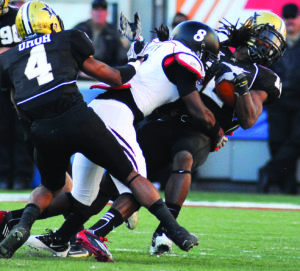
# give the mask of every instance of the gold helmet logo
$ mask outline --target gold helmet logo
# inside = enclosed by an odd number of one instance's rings
[[[30,37],[36,33],[40,33],[47,34],[54,32],[59,32],[63,30],[63,24],[59,17],[51,7],[47,4],[43,2],[39,1],[31,1],[26,3],[22,6],[18,12],[16,19],[16,23],[17,29],[19,35],[22,39]]]

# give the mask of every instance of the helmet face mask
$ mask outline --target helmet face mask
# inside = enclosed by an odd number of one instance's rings
[[[8,8],[9,0],[0,0],[0,16],[1,16],[7,13],[8,12]]]
[[[218,37],[216,33],[212,28],[205,24],[197,21],[185,21],[176,26],[173,30],[171,35],[171,39],[180,41],[182,43],[196,53],[203,63],[206,68],[209,61],[211,65],[211,63],[219,59],[219,41]]]
[[[30,38],[34,36],[38,33],[47,34],[64,30],[63,22],[60,18],[51,7],[47,4],[43,2],[39,1],[30,1],[23,4],[17,14],[16,21],[17,30],[19,35],[22,39],[26,39]]]
[[[262,11],[260,12],[255,12],[253,16],[248,19],[245,23],[251,23],[254,31],[248,43],[248,47],[250,59],[254,62],[260,64],[267,66],[271,66],[275,62],[284,54],[286,46],[286,32],[285,25],[283,21],[280,17],[273,13],[266,11]]]

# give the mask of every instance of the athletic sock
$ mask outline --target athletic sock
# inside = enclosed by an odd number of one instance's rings
[[[174,230],[178,229],[180,226],[175,219],[171,213],[168,209],[166,205],[163,201],[164,200],[160,199],[150,206],[149,210],[152,214],[156,216],[157,218],[161,223],[162,227],[164,227],[166,231],[172,235],[173,232],[174,234]]]
[[[166,202],[166,205],[175,219],[177,219],[178,216],[181,209],[181,206],[173,203],[170,203]],[[164,227],[162,223],[160,223],[155,231],[158,235],[162,235],[162,233],[166,233],[167,231],[165,227]]]
[[[31,203],[27,205],[24,210],[22,216],[18,225],[21,225],[30,230],[32,226],[35,221],[39,216],[41,213],[41,209],[35,204]]]
[[[92,230],[93,234],[94,234],[100,237],[104,237],[115,228],[122,224],[124,222],[123,218],[121,214],[118,210],[114,208],[110,208],[108,212],[96,223],[91,227],[90,226],[89,230]]]
[[[166,202],[166,206],[167,206],[171,213],[174,217],[176,220],[178,216],[181,209],[181,206],[177,204]]]
[[[89,219],[87,217],[83,215],[79,212],[72,212],[67,218],[64,222],[62,226],[55,232],[59,239],[64,243],[65,243],[69,242],[72,236],[72,235],[76,234],[77,230]]]

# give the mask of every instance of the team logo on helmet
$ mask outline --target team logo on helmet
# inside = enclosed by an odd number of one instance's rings
[[[31,1],[24,3],[18,12],[16,19],[16,24],[18,33],[21,38],[26,39],[30,38],[38,33],[49,34],[55,32],[61,32],[64,28],[63,23],[59,17],[51,7],[47,4],[43,2],[39,1]]]

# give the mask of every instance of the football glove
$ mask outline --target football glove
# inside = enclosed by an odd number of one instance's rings
[[[225,146],[225,145],[228,141],[228,139],[226,135],[225,136],[224,132],[222,128],[220,128],[220,133],[219,137],[214,140],[213,143],[212,149],[211,152],[217,151]]]
[[[214,126],[209,132],[209,134],[212,139],[212,146],[210,151],[212,152],[217,151],[223,147],[225,146],[225,145],[228,141],[228,139],[223,130],[217,121],[216,122]]]
[[[247,77],[245,73],[240,73],[242,74],[235,75],[233,82],[235,86],[235,94],[238,96],[247,95],[245,94],[249,93],[248,82]]]
[[[127,18],[124,14],[125,13],[121,12],[120,19],[120,30],[119,28],[120,33],[131,41],[135,41],[141,36],[142,30],[142,26],[140,21],[140,17],[138,13],[135,13],[134,18],[134,22],[130,23]]]
[[[132,43],[127,53],[128,61],[129,62],[134,61],[138,59],[143,59],[144,57],[144,53],[147,43],[144,41],[143,37],[140,36],[139,39],[133,42]]]

